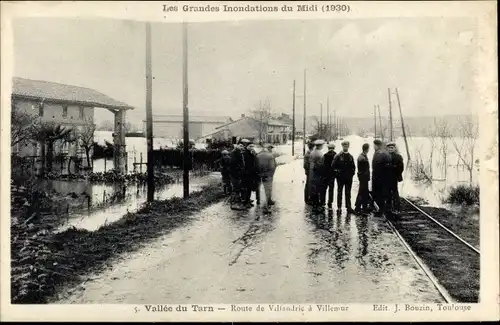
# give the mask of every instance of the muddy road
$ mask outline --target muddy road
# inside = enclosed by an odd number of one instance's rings
[[[442,302],[440,295],[383,220],[379,218],[341,214],[314,214],[303,203],[304,174],[301,159],[277,168],[274,183],[274,198],[277,202],[270,215],[263,214],[261,208],[255,207],[248,211],[231,211],[226,201],[216,204],[204,210],[194,222],[179,228],[152,242],[140,251],[122,257],[111,269],[83,280],[81,285],[65,289],[55,303],[129,303],[133,304],[166,303],[325,303]],[[354,181],[352,196],[354,201],[357,191],[357,180]]]

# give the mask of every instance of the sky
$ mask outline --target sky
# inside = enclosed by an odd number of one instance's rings
[[[467,18],[396,18],[392,19],[320,20],[287,20],[193,23],[188,26],[188,55],[189,107],[192,114],[237,117],[256,107],[260,101],[269,100],[274,113],[291,113],[293,84],[296,79],[296,106],[299,113],[303,110],[304,69],[307,70],[307,103],[308,115],[319,115],[321,102],[326,115],[326,102],[328,97],[331,110],[336,109],[339,116],[354,117],[372,116],[374,104],[380,104],[383,116],[388,110],[388,87],[398,87],[404,114],[410,116],[425,116],[459,114],[469,114],[474,111],[471,98],[474,92],[475,21]],[[20,18],[14,21],[14,76],[64,83],[92,88],[135,107],[129,118],[145,118],[145,24],[141,22],[106,19]],[[180,24],[152,23],[153,114],[182,114],[182,28]]]

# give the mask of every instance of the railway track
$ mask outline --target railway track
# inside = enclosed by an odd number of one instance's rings
[[[391,230],[397,236],[399,240],[429,279],[445,301],[448,303],[456,302],[439,281],[431,270],[417,254],[408,242],[404,238],[394,225],[388,218],[384,217]],[[462,238],[433,217],[429,214],[407,199],[402,197],[401,199],[405,202],[421,216],[422,216],[433,225],[443,232],[449,235],[455,242],[460,243],[461,246],[468,250],[479,258],[480,256],[480,250]]]

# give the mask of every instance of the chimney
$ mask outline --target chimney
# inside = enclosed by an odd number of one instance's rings
[[[245,116],[245,114],[241,114],[241,118],[244,118]]]

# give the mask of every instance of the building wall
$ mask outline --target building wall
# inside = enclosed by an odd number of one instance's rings
[[[64,126],[71,127],[75,130],[75,136],[87,126],[94,123],[94,107],[85,107],[77,105],[70,105],[46,102],[43,105],[43,115],[41,115],[39,101],[20,99],[16,99],[12,102],[20,111],[25,112],[34,116],[39,116],[42,122],[53,122]],[[15,146],[11,150],[21,156],[39,156],[41,153],[41,147],[39,143],[33,142]],[[62,152],[66,152],[73,155],[85,156],[77,142],[70,144],[59,141],[54,144],[54,154],[56,155]],[[83,164],[86,165],[86,160]]]
[[[183,122],[169,122],[159,121],[157,122],[153,121],[153,136],[160,138],[170,138],[181,139],[183,136]],[[208,134],[212,133],[216,131],[216,127],[223,125],[223,123],[217,123],[209,122],[205,123],[201,122],[193,122],[189,124],[189,138],[196,139]],[[144,121],[144,132],[146,132],[146,126]]]

